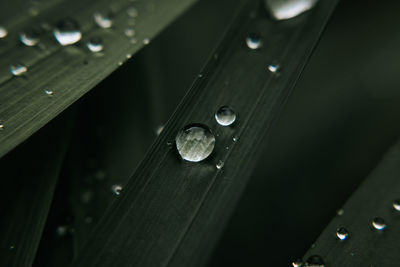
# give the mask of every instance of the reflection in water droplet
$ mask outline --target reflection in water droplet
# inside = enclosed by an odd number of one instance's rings
[[[303,265],[302,259],[298,259],[294,261],[293,260],[292,265],[294,267],[302,267]]]
[[[192,162],[198,162],[203,160],[207,158],[212,152],[214,148],[215,144],[215,137],[207,126],[200,124],[189,124],[180,131],[178,133],[175,139],[176,145],[178,152],[184,160]]]
[[[14,64],[16,65],[11,65],[10,68],[10,72],[15,76],[19,76],[23,74],[28,70],[26,66],[22,64]]]
[[[395,210],[400,211],[400,199],[397,199],[393,201],[393,207]]]
[[[94,19],[94,20],[99,27],[104,28],[110,28],[112,26],[113,22],[111,16],[108,16],[103,14],[99,12],[97,12],[93,15]]]
[[[237,142],[238,140],[238,138],[239,137],[235,136],[232,138],[233,142]]]
[[[49,96],[53,96],[54,94],[55,93],[51,90],[45,90],[45,94]]]
[[[268,66],[268,70],[273,73],[277,73],[280,69],[280,65],[278,64],[271,64]]]
[[[79,29],[78,23],[74,20],[70,19],[65,19],[57,24],[56,28],[53,30],[53,34],[60,45],[64,46],[71,45],[76,43],[81,40],[82,36],[82,34]]]
[[[224,162],[221,160],[219,160],[216,165],[217,170],[218,169],[222,169],[224,165]]]
[[[150,43],[150,39],[149,38],[145,38],[144,40],[143,38],[143,43],[144,45],[148,45]]]
[[[129,7],[127,10],[127,14],[131,17],[136,17],[138,16],[138,12],[136,8],[134,7]]]
[[[313,255],[308,258],[306,262],[308,267],[325,267],[325,264],[321,256],[317,255]]]
[[[342,241],[347,239],[349,234],[347,230],[348,229],[343,228],[345,227],[341,227],[337,229],[336,234],[339,239],[342,240]]]
[[[133,28],[129,27],[130,28],[126,28],[124,31],[125,35],[128,37],[133,37],[135,34],[135,30]]]
[[[253,50],[256,49],[260,48],[262,44],[261,37],[260,35],[255,33],[250,33],[246,39],[246,43],[249,48]]]
[[[35,46],[39,41],[39,33],[37,30],[33,29],[29,29],[29,30],[23,32],[19,35],[19,39],[21,42],[22,43],[27,46]]]
[[[7,36],[8,34],[8,32],[6,28],[2,26],[0,26],[0,38],[3,38]]]
[[[103,43],[101,38],[96,36],[91,38],[87,44],[88,49],[92,52],[99,52],[103,50]]]
[[[120,195],[122,190],[123,189],[121,185],[117,184],[116,184],[111,187],[111,191],[116,195]]]
[[[219,108],[215,114],[215,118],[218,123],[219,124],[223,126],[227,126],[231,125],[235,122],[236,118],[236,114],[235,113],[230,107],[226,106],[223,106]]]
[[[373,219],[372,224],[373,227],[378,230],[384,230],[387,226],[384,220],[380,217],[377,217]]]

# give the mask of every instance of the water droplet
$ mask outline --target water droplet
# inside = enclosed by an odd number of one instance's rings
[[[131,44],[136,44],[137,43],[137,39],[135,38],[131,38],[130,41]]]
[[[376,229],[381,231],[385,229],[387,226],[384,220],[380,217],[377,217],[372,220],[372,226]]]
[[[134,28],[130,27],[129,27],[125,29],[124,32],[127,37],[133,37],[135,35],[135,31]]]
[[[62,225],[58,226],[57,226],[56,230],[56,234],[58,237],[62,237],[66,235],[68,231],[68,226]]]
[[[13,245],[12,245],[8,248],[11,250],[12,250],[16,247]]]
[[[303,262],[302,259],[298,259],[294,261],[293,260],[292,265],[294,267],[302,267],[303,266]]]
[[[215,118],[218,123],[219,124],[223,126],[228,126],[232,125],[235,121],[236,120],[236,116],[235,112],[229,107],[227,106],[223,106],[219,108],[215,114]]]
[[[5,38],[8,34],[8,32],[6,28],[2,26],[0,26],[0,38]]]
[[[138,16],[138,12],[136,8],[134,7],[129,7],[127,10],[127,14],[131,17],[136,17]]]
[[[222,169],[224,165],[224,162],[221,160],[219,160],[216,165],[217,170],[218,169]]]
[[[200,124],[189,124],[180,131],[178,133],[175,139],[176,145],[178,152],[184,160],[192,162],[198,162],[203,160],[207,158],[212,152],[214,148],[215,144],[215,137],[207,126]]]
[[[237,142],[238,140],[238,138],[239,137],[235,136],[232,138],[233,142]]]
[[[246,43],[249,48],[253,50],[256,49],[260,48],[262,44],[261,37],[259,34],[254,33],[250,33],[246,39]]]
[[[45,90],[45,94],[49,96],[53,96],[54,94],[55,93],[51,90]]]
[[[88,49],[92,52],[97,53],[95,52],[99,52],[103,50],[103,43],[101,38],[96,36],[97,37],[92,37],[87,44]]]
[[[161,125],[156,128],[156,132],[157,136],[160,135],[164,128],[164,127],[165,126]]]
[[[348,229],[343,228],[345,227],[341,227],[337,229],[336,234],[339,239],[342,240],[342,241],[347,239],[349,234],[347,230]]]
[[[123,189],[121,185],[117,184],[116,184],[111,187],[111,191],[116,195],[120,195],[122,190]]]
[[[149,38],[145,38],[144,40],[143,38],[143,43],[144,45],[148,45],[150,43],[150,39]]]
[[[395,210],[400,211],[400,199],[397,199],[393,201],[393,207]]]
[[[337,212],[338,217],[339,216],[342,216],[344,214],[344,210],[343,209],[339,209]]]
[[[27,46],[35,46],[39,41],[39,32],[35,29],[30,29],[20,33],[19,38],[20,42]]]
[[[277,73],[280,69],[280,65],[278,64],[271,64],[268,66],[268,70],[273,73]]]
[[[127,60],[128,58],[129,60],[132,56],[132,54],[128,53],[126,55]]]
[[[74,20],[70,19],[65,19],[57,24],[56,28],[53,30],[53,34],[60,45],[64,46],[71,45],[76,43],[81,40],[82,36],[82,34],[79,29],[78,23]]]
[[[112,26],[113,22],[111,16],[106,15],[99,12],[97,12],[93,15],[94,19],[94,20],[99,27],[104,28],[110,28]]]
[[[19,76],[25,73],[28,69],[25,65],[18,63],[19,64],[11,65],[10,68],[10,72],[15,76]]]
[[[321,256],[317,255],[313,255],[308,258],[306,262],[308,267],[325,267],[325,264]]]

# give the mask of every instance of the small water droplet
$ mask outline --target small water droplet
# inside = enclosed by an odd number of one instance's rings
[[[400,199],[397,199],[393,201],[393,207],[395,210],[400,211]]]
[[[219,160],[216,165],[217,170],[218,169],[222,169],[224,165],[224,162],[221,160]]]
[[[271,64],[268,66],[268,70],[273,73],[277,73],[280,69],[280,65],[278,64]]]
[[[58,237],[62,237],[66,235],[68,231],[68,226],[62,225],[58,226],[57,226],[56,230],[56,234]]]
[[[232,125],[235,121],[236,120],[236,116],[235,112],[229,107],[227,106],[223,106],[219,108],[215,114],[215,118],[218,123],[219,124],[223,126],[228,126]]]
[[[130,41],[131,44],[136,44],[137,43],[137,39],[135,38],[131,38]]]
[[[28,69],[25,65],[18,63],[19,64],[11,65],[10,68],[10,72],[15,76],[19,76],[23,74],[28,71]]]
[[[325,267],[325,265],[324,261],[321,256],[317,255],[313,255],[308,258],[306,262],[308,267]]]
[[[39,41],[39,31],[35,29],[30,29],[20,33],[19,38],[20,42],[27,46],[36,46]]]
[[[338,217],[339,216],[342,216],[344,214],[344,210],[343,209],[339,209],[337,212]]]
[[[253,50],[256,49],[260,48],[262,44],[261,37],[259,34],[254,33],[250,33],[246,39],[246,43],[249,48]]]
[[[104,28],[110,28],[112,26],[113,22],[111,16],[103,14],[104,13],[97,12],[93,15],[94,19],[94,20],[99,27]]]
[[[377,217],[372,220],[372,226],[376,229],[381,231],[385,229],[387,226],[384,220],[380,217]]]
[[[348,229],[343,228],[345,227],[341,227],[339,228],[338,228],[336,232],[336,236],[341,240],[342,240],[342,241],[347,239],[349,234],[347,230]]]
[[[4,130],[5,128],[4,124],[0,122],[0,131]]]
[[[53,96],[54,94],[55,93],[51,90],[45,90],[45,94],[49,96]]]
[[[103,43],[101,38],[96,36],[91,38],[90,37],[89,43],[88,41],[87,46],[90,51],[95,53],[99,52],[103,50]]]
[[[143,38],[143,43],[144,45],[148,45],[150,43],[150,39],[149,38],[145,38],[144,40]]]
[[[302,259],[298,259],[294,261],[293,260],[292,265],[294,267],[302,267],[303,266],[303,262]]]
[[[6,28],[2,26],[0,26],[0,38],[5,38],[8,34],[8,32]]]
[[[12,245],[8,248],[11,250],[12,250],[16,247],[13,245]]]
[[[233,142],[237,142],[238,140],[238,138],[239,137],[235,136],[232,138]]]
[[[111,191],[116,195],[120,195],[122,190],[123,189],[121,185],[117,184],[116,184],[111,187]]]
[[[53,31],[54,36],[60,45],[64,46],[71,45],[76,43],[80,41],[82,37],[82,33],[80,32],[78,24],[75,20],[70,19],[66,19],[59,22],[56,27]]]
[[[215,138],[211,131],[207,126],[200,124],[189,124],[180,131],[178,133],[175,139],[176,145],[178,152],[184,160],[192,162],[198,162],[203,160],[207,158],[212,152],[214,148],[215,144]]]
[[[127,37],[133,37],[135,34],[135,30],[131,27],[129,27],[125,29],[124,32]]]
[[[156,130],[156,134],[157,136],[160,135],[164,128],[164,127],[165,126],[161,125],[157,127]]]
[[[138,12],[136,8],[134,7],[130,7],[127,9],[127,13],[129,16],[134,18],[138,16]]]
[[[128,58],[129,60],[132,56],[132,54],[128,53],[126,55],[127,60]]]

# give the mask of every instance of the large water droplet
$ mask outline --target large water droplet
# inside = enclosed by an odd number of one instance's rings
[[[19,64],[11,65],[10,68],[10,72],[15,76],[19,76],[25,73],[28,69],[25,65],[18,63]]]
[[[53,30],[53,34],[60,45],[64,46],[71,45],[76,43],[81,40],[82,36],[82,34],[79,29],[78,23],[74,20],[70,19],[65,19],[57,24],[56,28]]]
[[[246,39],[246,43],[249,48],[253,50],[256,49],[260,48],[262,44],[261,37],[260,35],[255,33],[250,33]]]
[[[104,28],[110,28],[112,26],[113,22],[111,16],[106,15],[99,12],[97,12],[93,15],[94,19],[94,20],[99,27]]]
[[[395,210],[400,211],[400,199],[397,199],[393,201],[393,207]]]
[[[39,41],[39,32],[35,29],[30,29],[23,32],[19,35],[19,39],[21,42],[22,43],[27,46],[35,46]]]
[[[219,124],[223,126],[227,126],[231,125],[235,122],[236,118],[236,114],[235,113],[230,107],[226,106],[223,106],[219,108],[215,114],[215,118],[218,123]]]
[[[2,26],[0,26],[0,38],[3,38],[7,36],[8,34],[8,32],[6,28]]]
[[[92,52],[99,52],[103,50],[103,43],[101,38],[99,37],[92,37],[87,44],[88,49]]]
[[[385,229],[387,226],[384,220],[380,217],[377,217],[372,220],[372,226],[376,229],[381,231]]]
[[[192,162],[198,162],[203,160],[207,158],[212,152],[214,148],[215,144],[215,137],[207,126],[200,124],[190,124],[179,131],[175,139],[176,145],[178,152],[184,160]]]
[[[117,184],[116,184],[111,187],[111,191],[116,195],[120,195],[123,188],[121,185]]]
[[[341,227],[337,229],[336,234],[339,239],[342,240],[342,241],[347,239],[349,234],[347,230],[348,229],[343,228],[345,227]]]
[[[308,258],[306,262],[308,267],[325,267],[325,265],[324,261],[321,256],[317,255],[313,255]]]

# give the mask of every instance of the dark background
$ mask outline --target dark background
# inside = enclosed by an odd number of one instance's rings
[[[398,14],[400,3],[395,1],[352,0],[340,2],[324,34],[301,79],[270,136],[265,138],[266,148],[241,200],[220,240],[208,266],[290,266],[290,261],[303,255],[347,199],[379,161],[384,153],[398,138],[400,131],[400,74],[400,39]],[[156,129],[166,122],[219,42],[233,17],[236,7],[230,0],[202,0],[175,22],[149,45],[60,116],[0,161],[2,176],[13,177],[4,184],[0,203],[8,203],[15,197],[26,198],[23,184],[42,176],[43,171],[34,164],[41,160],[48,161],[45,156],[51,150],[53,142],[64,143],[68,146],[57,185],[56,194],[36,261],[36,266],[65,266],[86,240],[97,221],[116,197],[110,189],[113,184],[125,185],[156,136]],[[58,226],[68,226],[68,234],[60,237],[56,234]],[[3,204],[2,211],[5,215],[13,206]],[[60,138],[67,132],[69,138]]]

